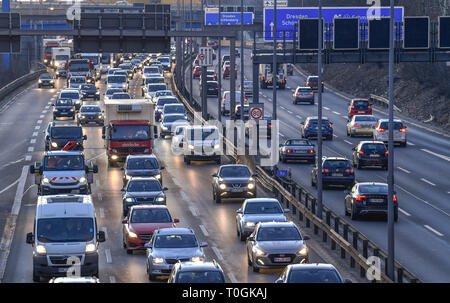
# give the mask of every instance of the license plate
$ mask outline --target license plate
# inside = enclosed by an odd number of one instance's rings
[[[306,153],[306,151],[302,150],[295,150],[295,153]]]
[[[69,268],[58,268],[58,272],[61,273],[67,272]]]
[[[378,157],[381,155],[375,154],[371,154],[370,157]]]
[[[332,176],[338,176],[342,177],[343,175],[343,173],[333,173]]]
[[[232,187],[231,192],[241,192],[244,190],[241,188],[233,188]]]
[[[278,257],[274,258],[274,262],[291,262],[291,258],[289,257],[279,257],[277,258]]]
[[[358,113],[364,113],[366,111],[358,111]]]
[[[370,202],[376,203],[380,203],[384,202],[384,199],[370,199]]]

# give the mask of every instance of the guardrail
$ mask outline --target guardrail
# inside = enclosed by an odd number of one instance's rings
[[[371,103],[373,103],[387,108],[389,105],[389,100],[383,97],[372,94],[371,94],[369,99]],[[394,110],[398,112],[403,112],[398,107],[394,105]]]
[[[0,101],[10,93],[24,84],[39,77],[42,73],[46,72],[46,68],[43,68],[36,71],[23,76],[9,83],[0,89]]]
[[[413,283],[418,283],[423,282],[397,261],[396,260],[394,265],[395,277],[394,281],[387,276],[387,263],[388,255],[374,243],[356,229],[327,207],[323,205],[323,211],[322,216],[325,220],[319,218],[316,214],[317,199],[303,187],[289,178],[283,178],[276,175],[277,168],[271,169],[265,169],[255,164],[255,156],[248,157],[258,173],[257,179],[260,184],[276,195],[280,202],[290,209],[292,215],[297,215],[300,221],[305,220],[306,228],[312,228],[315,235],[322,233],[322,242],[330,242],[331,251],[339,248],[341,259],[345,259],[348,254],[350,262],[350,267],[355,269],[358,264],[361,277],[366,277],[366,272],[374,270],[372,262],[367,260],[370,256],[377,257],[380,262],[379,280],[372,280],[372,282],[394,283],[392,282],[402,283],[406,282]],[[202,123],[207,123],[199,114],[194,111],[194,107],[182,94],[176,85],[172,76],[172,85],[176,93],[189,112]],[[231,147],[233,151],[231,157],[238,163],[237,149],[234,143],[224,138],[227,148]],[[192,60],[192,58],[184,57],[185,62]],[[199,103],[194,99],[195,107],[199,107]],[[384,270],[380,269],[384,266]]]

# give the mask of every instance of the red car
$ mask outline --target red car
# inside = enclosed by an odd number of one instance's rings
[[[175,223],[179,223],[179,219],[172,219],[172,218],[166,205],[136,205],[131,207],[127,215],[123,220],[123,247],[127,250],[127,254],[132,254],[134,250],[140,250],[145,249],[144,244],[150,240],[155,230],[165,228],[172,228],[176,226]]]
[[[201,67],[199,66],[195,66],[194,70],[193,71],[193,78],[199,78],[201,74]]]
[[[223,77],[224,78],[229,78],[230,76],[230,66],[224,66]],[[237,69],[235,69],[235,77],[237,77]]]
[[[350,104],[348,108],[348,116],[350,120],[354,115],[372,115],[372,108],[370,104],[368,99],[355,98],[350,101]]]

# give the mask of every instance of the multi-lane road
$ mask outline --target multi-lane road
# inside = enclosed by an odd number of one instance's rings
[[[395,147],[395,187],[400,207],[399,220],[395,225],[395,256],[398,261],[425,282],[450,282],[450,265],[447,254],[450,249],[450,179],[448,173],[450,169],[450,142],[449,138],[423,128],[421,124],[407,119],[408,143],[407,148]],[[323,98],[323,112],[334,124],[334,141],[323,141],[323,156],[343,156],[352,159],[352,147],[365,138],[351,138],[346,136],[347,110],[349,100],[339,93],[326,89]],[[317,105],[293,105],[292,94],[297,86],[304,86],[305,78],[297,69],[292,76],[288,76],[287,89],[277,91],[277,113],[280,129],[280,142],[286,139],[301,137],[300,124],[306,117],[317,115]],[[387,222],[372,219],[353,221],[344,215],[344,194],[342,189],[324,191],[323,197],[325,205],[344,218],[382,249],[387,250]],[[317,190],[310,185],[312,164],[295,163],[283,164],[280,161],[279,168],[291,168],[293,179],[313,193]],[[382,170],[368,169],[358,169],[355,174],[358,182],[386,182],[387,172]],[[259,102],[264,103],[265,115],[272,116],[272,89],[260,89]],[[218,118],[217,98],[211,96],[208,100],[208,112]],[[244,73],[246,80],[252,80],[252,60],[245,60]],[[199,80],[193,80],[193,97],[199,101]],[[375,108],[374,115],[378,118],[388,118],[382,108]],[[222,92],[229,89],[230,79],[222,80]],[[189,91],[189,67],[186,72],[186,87]],[[240,66],[239,66],[236,88],[240,86]],[[250,51],[245,49],[244,58],[250,58]],[[226,46],[222,51],[222,55],[230,53]],[[217,60],[214,67],[218,73]],[[222,117],[222,122],[229,117]],[[240,104],[240,100],[236,100],[236,104]],[[240,63],[239,57],[235,62]]]

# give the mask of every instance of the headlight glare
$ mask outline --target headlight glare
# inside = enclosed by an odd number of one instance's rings
[[[90,244],[86,244],[85,252],[88,253],[92,253],[96,251],[97,249],[96,245],[92,243],[88,243]]]
[[[297,254],[302,255],[304,256],[308,254],[308,249],[307,247],[303,247],[302,249],[297,252]]]
[[[36,248],[36,253],[42,255],[46,254],[46,247],[43,245],[37,245]]]
[[[256,255],[260,256],[265,255],[265,253],[262,249],[258,248],[256,248],[255,251]]]
[[[152,264],[160,264],[164,262],[164,259],[162,258],[153,258],[152,262],[154,263]]]

